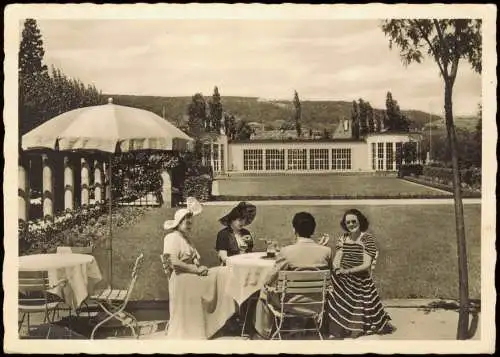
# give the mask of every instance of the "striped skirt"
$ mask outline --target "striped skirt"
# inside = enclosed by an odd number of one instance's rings
[[[328,293],[326,310],[327,314],[328,329],[330,334],[341,335],[376,333],[381,332],[386,326],[391,319],[384,309],[379,297],[373,281],[369,273],[357,273],[359,274],[332,275],[332,290]]]

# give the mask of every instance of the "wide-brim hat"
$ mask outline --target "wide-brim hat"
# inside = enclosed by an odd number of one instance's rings
[[[252,223],[255,218],[256,214],[256,206],[250,203],[246,202],[240,202],[237,206],[233,208],[230,212],[218,220],[220,223],[226,226],[230,225],[230,222],[238,218],[244,219],[244,225],[248,225]]]
[[[182,221],[186,215],[191,214],[194,216],[200,214],[202,211],[202,207],[200,203],[196,199],[192,197],[188,197],[186,201],[186,208],[182,208],[177,210],[174,215],[174,219],[165,221],[163,226],[165,230],[171,230],[177,228]]]

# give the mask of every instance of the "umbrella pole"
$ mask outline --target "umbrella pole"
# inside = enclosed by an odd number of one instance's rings
[[[109,287],[112,287],[112,266],[113,268],[112,259],[112,155],[110,155],[109,164],[109,191],[110,195],[109,200],[109,233],[107,245],[108,255],[108,283]]]

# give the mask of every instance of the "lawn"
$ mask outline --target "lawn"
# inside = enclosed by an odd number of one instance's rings
[[[219,180],[219,194],[225,196],[349,196],[377,197],[386,196],[397,196],[402,194],[417,195],[447,196],[452,195],[435,189],[416,184],[395,177],[348,175],[344,176],[336,175],[292,175],[288,176],[267,176],[235,177]]]
[[[375,280],[383,299],[394,298],[457,298],[457,280],[456,243],[453,205],[426,205],[334,206],[291,206],[267,205],[257,207],[257,217],[249,228],[257,238],[270,238],[279,240],[283,245],[292,241],[293,234],[291,220],[294,213],[304,210],[313,214],[317,220],[317,233],[328,232],[332,237],[340,231],[339,224],[343,211],[351,207],[361,209],[369,218],[371,223],[370,230],[376,235],[381,253],[375,272]],[[136,225],[123,229],[117,228],[114,232],[114,280],[116,287],[125,286],[129,278],[129,270],[136,255],[141,251],[145,254],[146,259],[143,272],[139,278],[133,298],[138,299],[168,299],[167,281],[162,271],[159,256],[162,251],[164,232],[162,228],[164,220],[172,218],[175,209],[153,208]],[[194,228],[194,241],[202,257],[202,263],[209,266],[217,266],[217,258],[214,249],[216,235],[221,226],[216,220],[229,210],[229,206],[206,206],[202,214],[196,217]],[[468,253],[470,298],[480,298],[480,258],[481,248],[480,205],[466,205],[464,209]],[[264,250],[264,243],[257,240],[255,250]],[[102,270],[106,267],[102,256],[97,256]]]

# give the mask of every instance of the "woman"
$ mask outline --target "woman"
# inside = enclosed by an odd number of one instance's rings
[[[188,208],[179,209],[175,214],[174,219],[165,222],[164,229],[171,231],[164,237],[164,248],[163,253],[168,255],[171,268],[169,280],[169,304],[170,318],[167,333],[167,339],[207,339],[213,336],[226,322],[234,313],[236,309],[234,300],[225,293],[225,286],[227,277],[225,268],[219,267],[210,269],[200,264],[200,256],[193,244],[191,237],[192,217],[201,212],[201,206],[196,200],[189,198],[188,203]]]
[[[369,223],[366,217],[356,208],[346,211],[341,221],[341,226],[346,232],[340,236],[336,245],[336,252],[333,263],[334,271],[332,275],[332,290],[328,295],[327,313],[328,327],[331,337],[356,337],[369,333],[388,333],[391,327],[389,322],[391,318],[384,310],[371,276],[371,270],[377,255],[377,249],[375,237],[367,231]]]
[[[234,255],[251,252],[253,248],[254,242],[252,237],[249,231],[242,227],[249,225],[255,217],[256,213],[256,207],[253,205],[246,202],[241,202],[226,215],[218,220],[220,223],[227,226],[217,233],[216,247],[215,247],[222,265],[225,265],[227,258]]]

